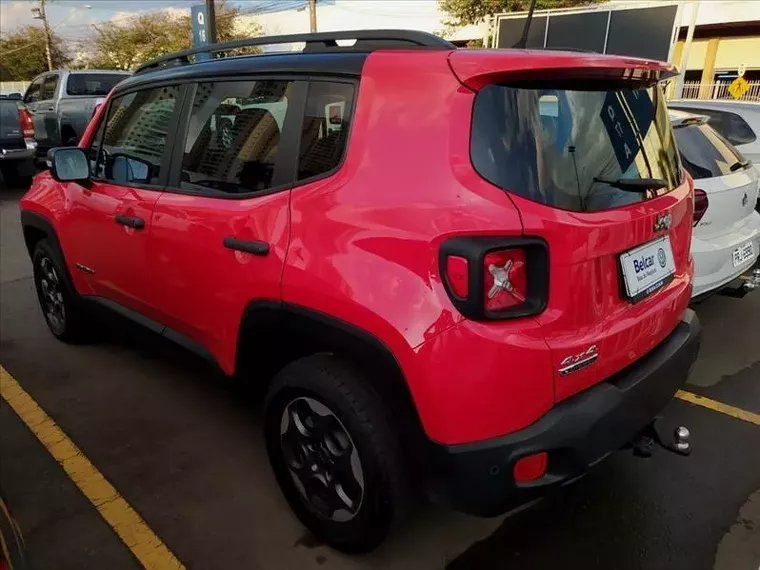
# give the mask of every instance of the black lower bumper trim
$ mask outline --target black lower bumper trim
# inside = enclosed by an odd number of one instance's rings
[[[695,313],[689,309],[677,327],[661,344],[640,360],[615,376],[560,403],[538,421],[523,430],[495,439],[469,444],[449,446],[433,444],[430,490],[435,499],[461,511],[482,516],[496,516],[538,497],[549,489],[577,479],[592,465],[627,444],[661,412],[685,381],[699,350],[701,327]],[[544,451],[549,453],[547,473],[540,479],[526,483],[515,482],[513,475],[514,463],[522,457]]]

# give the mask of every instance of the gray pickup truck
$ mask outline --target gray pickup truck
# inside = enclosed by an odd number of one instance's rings
[[[40,156],[52,147],[76,144],[86,128],[97,105],[102,102],[115,85],[130,75],[126,72],[98,70],[58,70],[44,73],[36,77],[28,87],[23,100],[33,116],[34,128]]]

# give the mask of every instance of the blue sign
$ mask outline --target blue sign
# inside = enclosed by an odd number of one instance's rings
[[[644,139],[651,125],[654,115],[654,106],[646,90],[622,90],[618,92],[611,91],[607,94],[600,115],[611,142],[622,173],[625,173],[634,161],[640,150],[639,138]]]
[[[206,6],[204,5],[191,6],[191,16],[193,40],[193,47],[200,47],[208,45],[208,18]],[[196,54],[196,60],[201,61],[211,59],[208,53]]]

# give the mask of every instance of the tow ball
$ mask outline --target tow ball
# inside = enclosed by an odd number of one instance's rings
[[[671,452],[684,456],[690,455],[692,448],[690,441],[690,433],[689,429],[683,426],[679,426],[674,430],[672,438],[664,437],[658,424],[660,417],[645,428],[631,443],[634,455],[641,457],[652,457],[656,444]]]

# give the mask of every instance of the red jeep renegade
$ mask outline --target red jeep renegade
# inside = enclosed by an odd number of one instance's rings
[[[39,175],[22,202],[22,222],[42,311],[53,334],[64,341],[78,341],[87,330],[87,305],[102,304],[207,357],[226,373],[266,387],[265,437],[275,475],[293,511],[320,540],[348,552],[374,548],[404,512],[412,487],[463,511],[485,516],[501,513],[572,479],[646,430],[684,381],[699,349],[700,326],[689,306],[693,267],[689,252],[693,220],[692,182],[681,167],[659,82],[676,72],[667,64],[625,57],[526,50],[458,50],[444,40],[421,32],[362,31],[261,38],[181,52],[152,61],[116,87],[92,121],[79,147],[52,150],[50,171]],[[208,57],[243,47],[304,41],[302,52]]]

